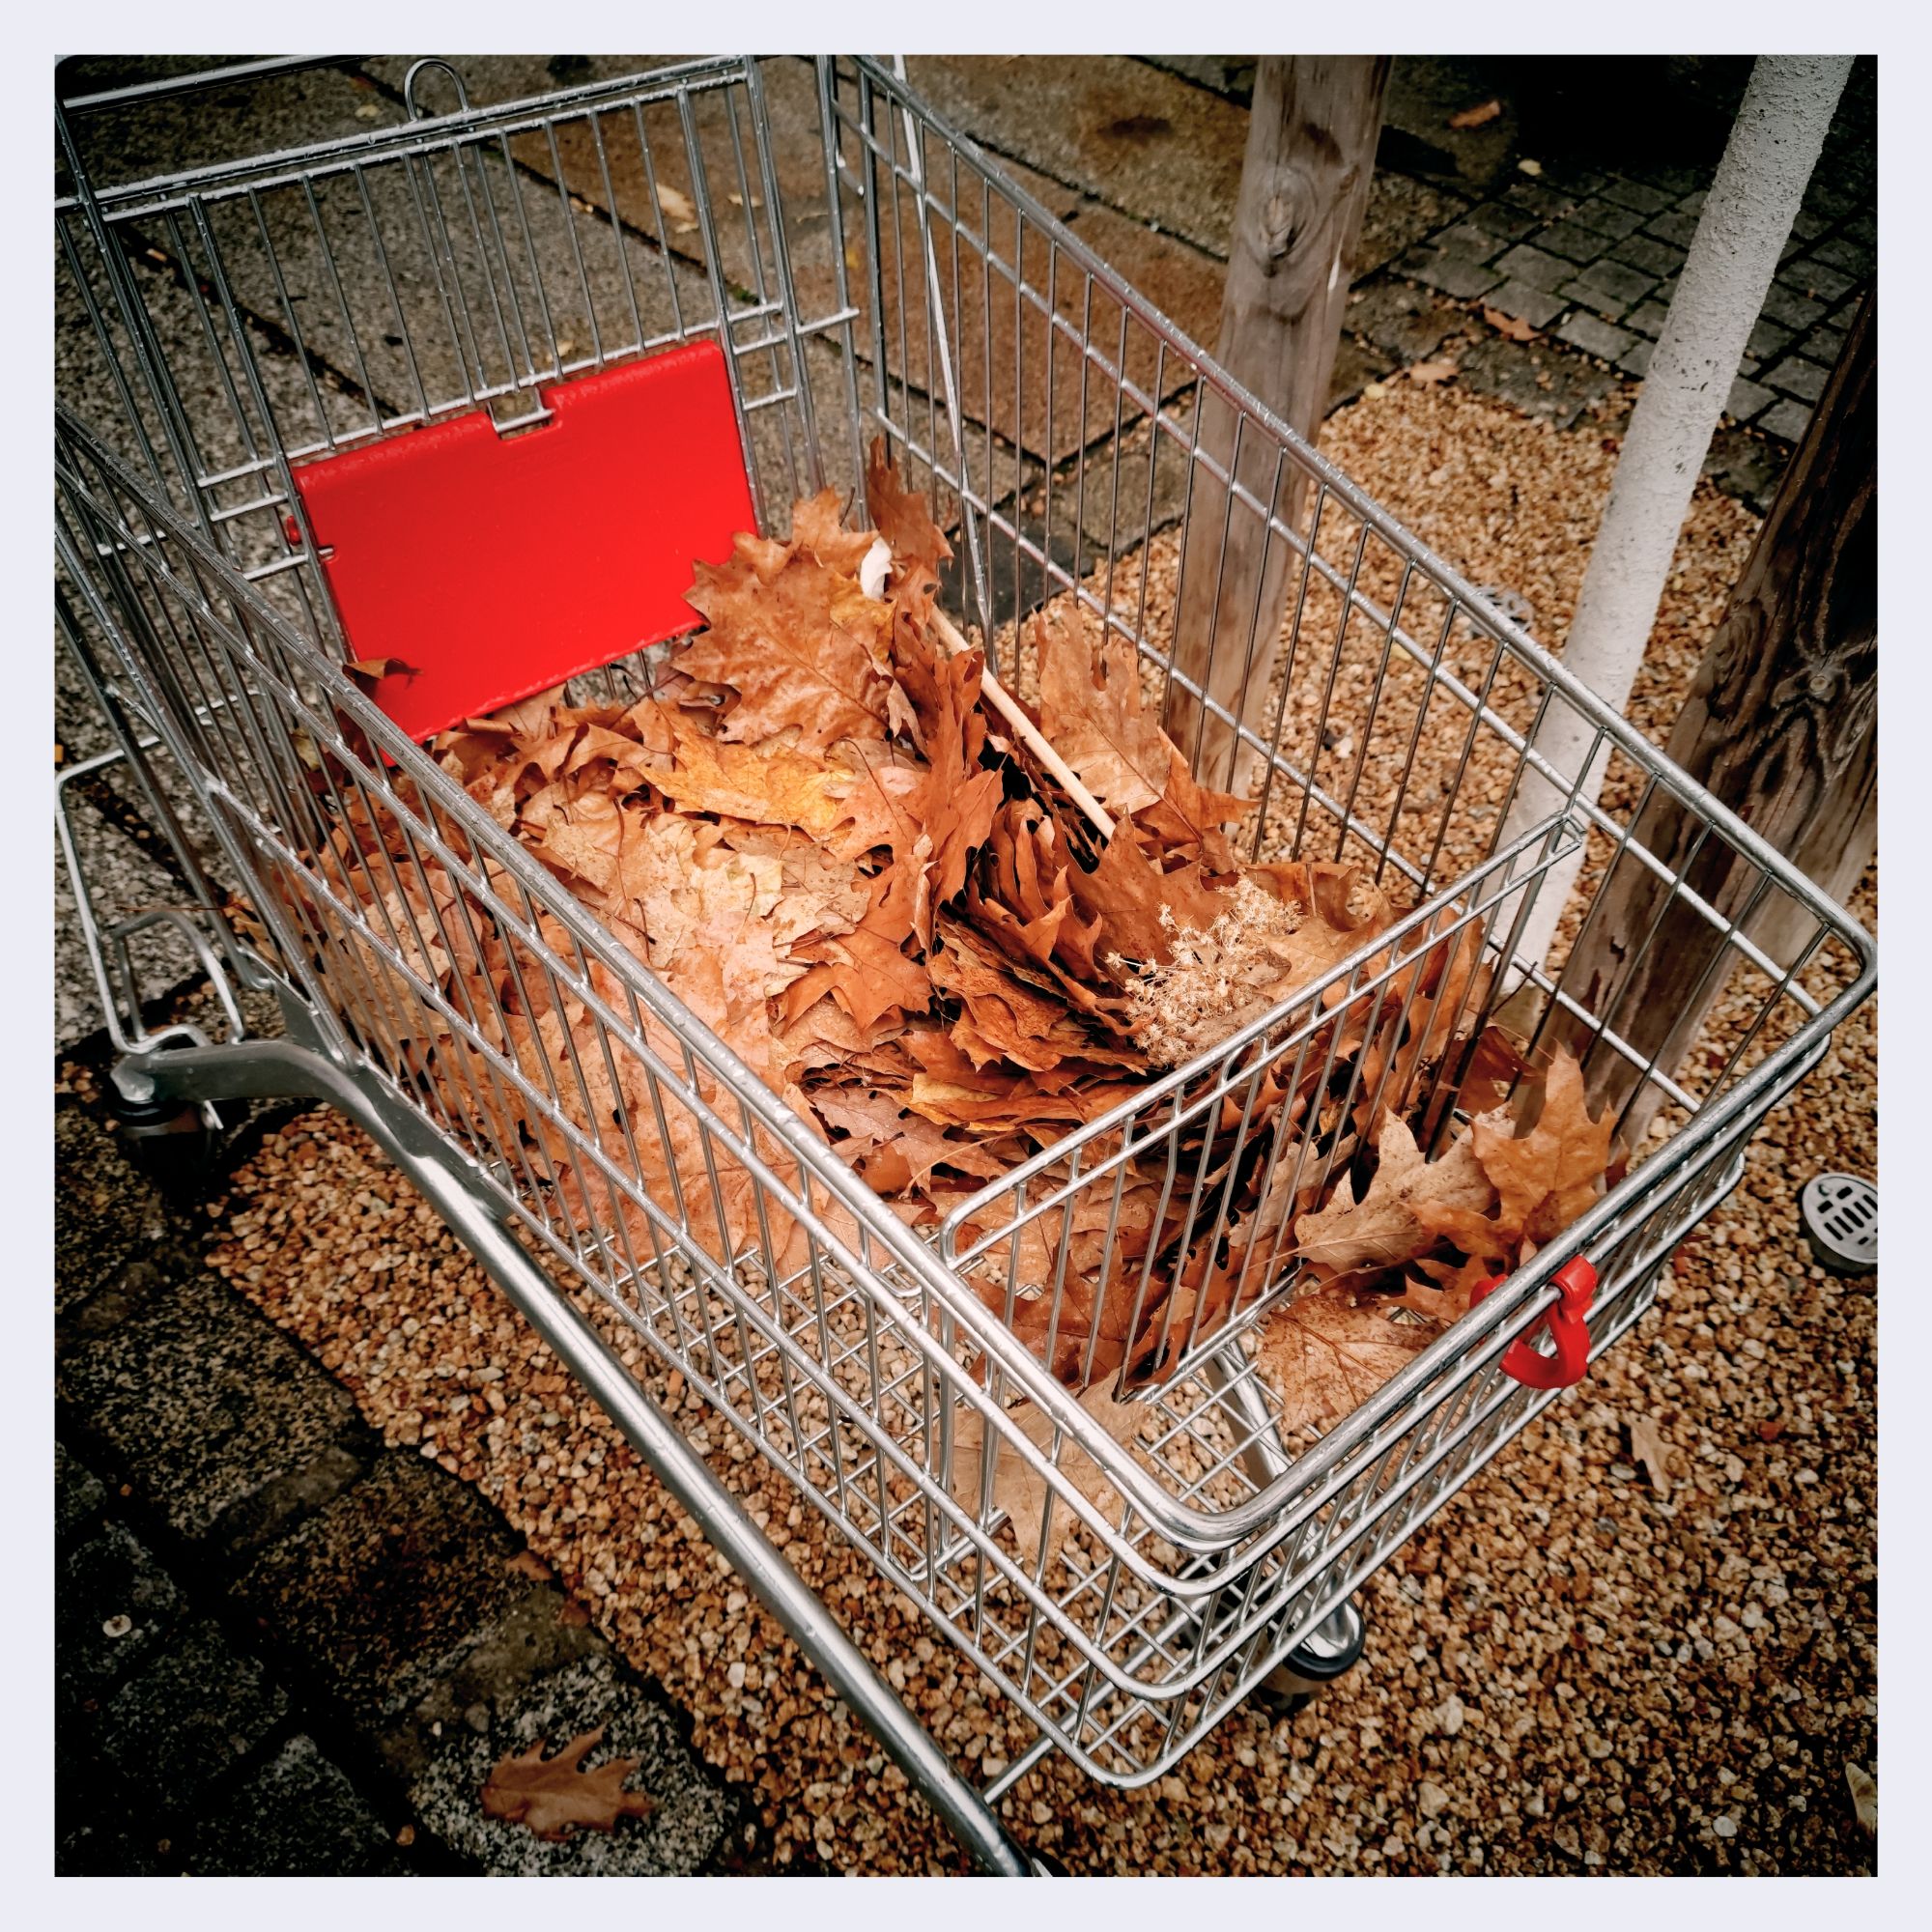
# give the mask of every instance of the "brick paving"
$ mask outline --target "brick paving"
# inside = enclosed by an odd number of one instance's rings
[[[165,1199],[128,1160],[97,1108],[69,1094],[57,1111],[56,1659],[56,1871],[64,1875],[384,1875],[548,1872],[641,1875],[752,1868],[749,1840],[720,1781],[693,1757],[683,1716],[607,1644],[473,1491],[409,1451],[384,1448],[332,1378],[198,1261],[195,1202]],[[480,1789],[495,1760],[544,1736],[554,1745],[599,1722],[609,1727],[593,1762],[618,1752],[641,1760],[635,1782],[659,1800],[653,1817],[553,1846],[481,1815]],[[200,1179],[196,1194],[218,1187],[225,1160]],[[70,1084],[95,1094],[99,1085],[70,1063]]]

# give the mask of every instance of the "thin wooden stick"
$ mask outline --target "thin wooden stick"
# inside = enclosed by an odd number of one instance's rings
[[[1112,838],[1117,824],[1028,718],[1014,699],[1001,686],[988,668],[982,669],[982,693],[1018,737],[1065,790],[1104,838]],[[956,655],[973,647],[946,614],[935,606],[933,611],[935,625],[950,653]]]

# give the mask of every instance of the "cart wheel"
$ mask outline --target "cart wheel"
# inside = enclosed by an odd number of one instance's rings
[[[1354,1667],[1364,1648],[1366,1629],[1362,1613],[1354,1600],[1346,1600],[1251,1692],[1253,1699],[1276,1717],[1291,1717],[1306,1706],[1318,1692]]]
[[[179,1198],[192,1195],[208,1170],[220,1139],[219,1117],[211,1120],[212,1108],[153,1094],[142,1099],[129,1098],[117,1082],[109,1081],[107,1089],[111,1111],[133,1160],[164,1193]]]

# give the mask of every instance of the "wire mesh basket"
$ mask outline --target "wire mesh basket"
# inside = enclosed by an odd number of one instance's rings
[[[671,65],[499,104],[470,106],[441,64],[410,71],[394,123],[270,153],[197,163],[142,150],[156,92],[99,98],[62,125],[57,545],[63,634],[198,885],[180,920],[207,967],[279,994],[290,1028],[507,1225],[614,1352],[642,1336],[1062,1747],[1100,1779],[1131,1786],[1160,1776],[1552,1398],[1503,1372],[1504,1351],[1559,1301],[1558,1272],[1587,1256],[1593,1352],[1638,1320],[1677,1241],[1736,1184],[1747,1137],[1875,981],[1866,935],[1270,413],[887,69],[865,59]],[[1127,648],[1204,781],[1244,789],[1243,858],[1349,862],[1408,909],[1335,970],[912,1228],[363,694],[298,483],[300,467],[482,409],[506,437],[546,422],[556,384],[695,341],[721,349],[759,527],[780,534],[792,500],[826,485],[855,495],[876,435],[953,541],[948,598],[1016,691],[1037,681],[1032,610]],[[1472,1042],[1507,999],[1536,1050],[1560,1040],[1626,1075],[1631,1169],[1591,1210],[1326,1434],[1287,1430],[1253,1337],[1298,1280],[1291,1218],[1348,1169],[1348,1144],[1296,1137],[1256,1096],[1334,1073],[1342,1016],[1365,1011],[1402,1039],[1453,958],[1466,960],[1443,1037]],[[1630,867],[1655,881],[1649,942],[1688,912],[1725,1004],[1701,1051],[1673,1072],[1653,1021],[1516,950],[1537,892],[1581,868],[1559,956]],[[1422,1062],[1356,1058],[1336,1096],[1345,1116],[1404,1112],[1439,1143],[1459,1120],[1467,1053]],[[1540,723],[1567,711],[1609,764],[1599,805],[1532,751]],[[170,1043],[146,1033],[113,931],[96,948],[119,1044],[152,1068]],[[1137,1268],[1134,1360],[1109,1347],[1080,1289]],[[1217,1251],[1237,1212],[1249,1236],[1215,1295],[1183,1292],[1182,1256]],[[621,698],[651,688],[650,652],[590,674],[583,689]],[[1189,669],[1201,611],[1216,618],[1215,671]],[[1548,810],[1505,839],[1512,803],[1529,789]]]

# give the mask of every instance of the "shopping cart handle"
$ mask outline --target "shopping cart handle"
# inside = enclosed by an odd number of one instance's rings
[[[1553,1353],[1544,1353],[1534,1346],[1535,1328],[1514,1340],[1501,1357],[1502,1372],[1523,1385],[1537,1389],[1555,1389],[1574,1385],[1581,1379],[1588,1366],[1590,1340],[1587,1318],[1599,1279],[1589,1260],[1578,1256],[1556,1272],[1554,1279],[1563,1298],[1544,1317],[1554,1345]],[[1471,1307],[1501,1284],[1503,1277],[1495,1276],[1478,1285],[1470,1293]]]

